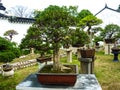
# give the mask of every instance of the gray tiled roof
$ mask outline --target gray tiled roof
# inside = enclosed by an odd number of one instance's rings
[[[14,16],[10,16],[0,13],[0,19],[5,19],[12,23],[31,23],[35,22],[35,19],[31,18],[18,17]]]

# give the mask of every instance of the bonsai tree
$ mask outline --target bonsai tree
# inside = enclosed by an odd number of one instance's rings
[[[102,41],[103,41],[103,40],[100,34],[103,30],[103,28],[99,27],[93,27],[92,30],[92,35],[93,41],[95,44],[95,46],[99,46],[99,42]]]
[[[37,47],[35,48],[41,51],[42,51],[41,45],[45,45],[44,48],[48,48],[47,50],[43,50],[44,52],[50,50],[52,50],[53,56],[53,70],[60,71],[63,69],[63,65],[60,63],[59,52],[60,47],[64,45],[62,44],[65,43],[65,39],[66,35],[70,35],[68,34],[67,34],[69,30],[69,26],[71,26],[75,25],[76,20],[74,14],[72,14],[71,10],[75,10],[74,9],[65,7],[65,6],[62,7],[50,5],[50,6],[43,11],[38,11],[36,15],[36,22],[32,25],[31,29],[32,33],[36,36],[31,38],[33,39],[30,39],[29,37],[29,43],[27,41],[26,43],[33,46],[31,47]],[[28,35],[25,36],[28,37]],[[31,44],[30,44],[30,40],[31,42]],[[25,39],[24,42],[26,41]]]
[[[119,33],[120,33],[120,27],[116,24],[108,24],[108,26],[107,24],[103,30],[100,35],[101,35],[103,39],[111,39],[112,40],[117,38]]]
[[[77,22],[80,23],[78,22],[84,18],[89,15],[93,15],[89,10],[85,9],[81,10],[77,15]]]
[[[18,35],[17,31],[13,30],[9,30],[5,32],[4,35],[5,36],[9,36],[10,39],[9,40],[11,41],[14,35]]]
[[[92,33],[92,26],[94,26],[98,25],[102,23],[102,21],[103,20],[99,19],[93,15],[89,15],[80,20],[78,26],[81,26],[79,27],[83,28],[87,27],[87,34],[88,34],[90,39],[90,43],[89,46],[91,46],[92,42],[92,35],[91,37]]]

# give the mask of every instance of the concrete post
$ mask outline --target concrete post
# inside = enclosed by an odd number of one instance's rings
[[[66,50],[67,54],[67,62],[72,62],[72,50],[71,49],[68,49]]]
[[[79,58],[81,67],[81,73],[84,74],[93,74],[94,64],[94,59],[92,58]]]

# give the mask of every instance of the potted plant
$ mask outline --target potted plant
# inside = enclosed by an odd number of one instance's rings
[[[42,63],[44,63],[45,61],[46,65],[48,61],[52,61],[52,57],[50,49],[50,47],[47,43],[45,44],[41,44],[34,48],[39,52],[40,56],[36,58],[37,62]]]
[[[81,52],[81,56],[87,58],[92,57],[95,55],[95,49],[91,46],[93,46],[92,43],[93,43],[92,38],[94,35],[95,31],[93,29],[92,31],[92,26],[98,25],[102,23],[102,20],[98,19],[98,18],[91,14],[92,15],[88,15],[80,20],[79,26],[84,27],[88,27],[87,31],[88,37],[89,35],[90,42],[87,46],[86,44],[87,47],[79,51]],[[88,54],[88,55],[87,56],[87,54]],[[91,55],[93,56],[90,56]],[[86,56],[87,57],[85,57],[85,56]]]
[[[105,40],[105,43],[110,44],[111,44],[115,43],[115,39],[113,38],[108,38],[103,40]]]
[[[74,18],[70,12],[66,10],[70,10],[64,7],[62,7],[50,5],[50,6],[43,11],[38,11],[36,12],[37,14],[35,18],[36,18],[36,22],[31,26],[31,31],[29,35],[26,35],[26,39],[32,33],[34,37],[31,36],[32,39],[30,41],[30,39],[27,41],[31,42],[29,41],[33,42],[32,44],[34,48],[35,47],[38,46],[38,48],[35,48],[39,51],[44,51],[45,52],[50,50],[52,54],[53,62],[52,66],[46,65],[42,68],[38,70],[37,75],[36,73],[39,82],[42,84],[53,84],[64,85],[62,84],[70,85],[74,85],[77,79],[77,73],[78,75],[77,69],[77,65],[65,65],[60,62],[60,57],[59,55],[60,49],[63,45],[65,43],[65,39],[66,35],[68,36],[68,40],[70,39],[69,36],[69,31],[68,27],[75,24],[75,16]],[[44,71],[43,69],[47,67],[49,67],[49,70],[47,70],[52,72],[42,72],[40,71]],[[43,49],[39,47],[41,45],[45,44],[44,48],[50,47],[47,49]],[[74,70],[75,72],[68,73],[65,71],[72,71]],[[34,43],[33,40],[33,38],[34,39]],[[55,73],[53,73],[54,70]],[[61,79],[59,78],[60,76],[61,78]],[[37,32],[36,34],[34,33]],[[40,43],[39,45],[37,44]],[[39,48],[39,50],[37,49]],[[30,45],[31,43],[29,44]]]
[[[74,84],[75,84],[77,79],[78,69],[77,65],[65,65],[61,68],[65,69],[61,71],[54,71],[53,69],[51,73],[52,65],[45,65],[45,67],[42,67],[37,73],[38,80],[41,84],[45,84],[48,85],[46,84],[55,85],[63,85],[74,86]],[[45,72],[46,70],[47,67],[47,72]]]
[[[13,66],[8,63],[4,64],[3,63],[2,68],[3,72],[2,73],[3,76],[12,76],[14,73]]]
[[[12,65],[11,65],[7,63],[2,66],[4,72],[5,71],[9,71],[13,69]]]
[[[119,34],[120,27],[118,25],[114,24],[108,24],[108,26],[107,24],[101,34],[105,39],[104,39],[107,44],[111,44],[115,43],[117,37],[118,39],[119,37],[118,33]]]

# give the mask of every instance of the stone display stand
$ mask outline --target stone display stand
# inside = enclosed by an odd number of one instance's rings
[[[109,54],[107,55],[111,54],[112,50],[111,50],[113,46],[114,48],[114,44],[104,43],[104,49],[105,47],[104,51],[105,49],[105,54]]]
[[[31,48],[31,54],[34,54],[34,48]]]
[[[115,55],[114,56],[113,62],[119,62],[118,55],[119,53],[120,55],[120,52],[111,52]]]
[[[81,58],[80,49],[81,48],[78,48],[77,51],[77,56],[78,60],[80,56]]]
[[[81,73],[84,74],[93,74],[94,64],[94,58],[79,58],[79,60],[81,64]]]
[[[13,76],[14,74],[14,70],[13,69],[9,71],[2,71],[2,76],[8,76],[6,77],[10,76]]]
[[[36,74],[33,74],[29,75],[29,76],[24,79],[26,80],[24,80],[16,86],[16,90],[102,90],[102,89],[96,78],[94,74],[80,74],[77,76],[77,80],[74,86],[65,86],[61,85],[63,86],[58,85],[60,86],[54,85],[43,85],[38,82]]]
[[[72,62],[72,50],[70,49],[66,49],[67,57],[67,62]]]

